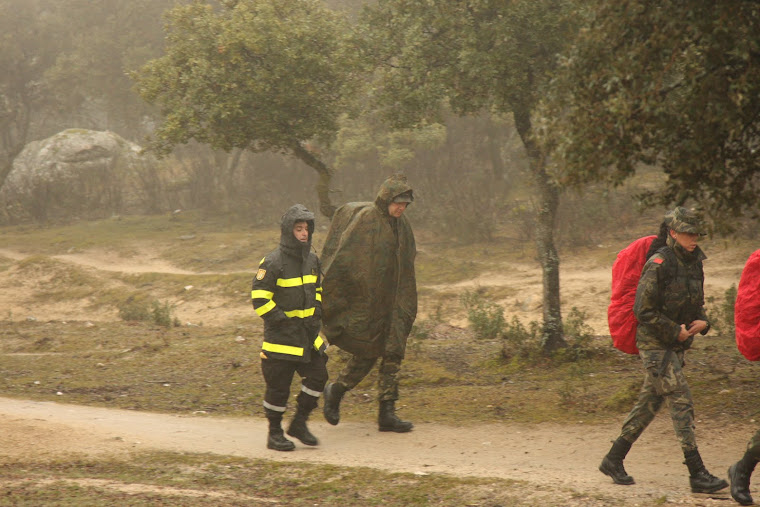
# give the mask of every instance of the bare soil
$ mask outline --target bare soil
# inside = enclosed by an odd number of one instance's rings
[[[369,467],[422,474],[441,473],[462,476],[495,477],[524,481],[529,487],[556,492],[557,505],[573,505],[576,493],[612,499],[604,504],[649,505],[665,502],[686,505],[724,505],[733,503],[725,490],[711,497],[690,494],[687,473],[667,413],[662,413],[634,447],[625,463],[628,472],[636,478],[635,486],[616,486],[596,469],[619,429],[619,424],[545,424],[529,426],[510,424],[464,425],[460,427],[421,423],[409,434],[379,433],[373,421],[342,423],[334,428],[317,416],[309,427],[322,440],[319,448],[298,447],[295,453],[279,453],[265,449],[266,423],[258,418],[221,418],[204,415],[181,416],[0,398],[0,453],[11,456],[54,456],[80,452],[88,455],[119,454],[142,448],[219,454],[268,459]],[[607,255],[562,259],[562,300],[588,313],[589,323],[597,333],[606,333],[606,306],[609,299],[610,268],[616,247],[607,247]],[[509,295],[500,301],[508,311],[526,319],[540,319],[541,276],[536,263],[511,264],[473,280],[452,285],[428,286],[434,293],[476,287],[506,287]],[[85,305],[35,301],[35,282],[19,283],[12,267],[0,272],[0,305],[12,319],[107,320],[115,318],[112,312],[98,313]],[[729,426],[698,420],[698,439],[704,460],[713,474],[725,477],[727,467],[739,458],[751,434],[755,431],[754,421]],[[56,256],[57,259],[98,271],[191,273],[171,266],[148,248],[126,258],[104,250]],[[717,298],[738,279],[748,253],[717,249],[705,265],[707,292]],[[181,321],[200,319],[207,323],[223,323],[239,317],[241,310],[206,300],[202,305],[176,307]],[[21,253],[0,248],[0,256],[19,262],[26,257]],[[463,324],[463,315],[451,315],[449,322]]]

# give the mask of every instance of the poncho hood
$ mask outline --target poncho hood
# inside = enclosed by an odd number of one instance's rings
[[[388,207],[395,197],[408,192],[413,194],[413,189],[407,182],[406,176],[399,174],[395,174],[384,181],[381,185],[375,200],[375,205],[384,216],[389,216],[388,211]]]

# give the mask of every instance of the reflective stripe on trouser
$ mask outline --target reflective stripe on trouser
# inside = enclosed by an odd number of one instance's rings
[[[683,351],[678,352],[659,350],[640,350],[640,354],[645,370],[645,378],[636,403],[624,422],[620,437],[631,443],[635,442],[652,420],[665,401],[668,405],[674,429],[683,451],[697,450],[697,446],[694,431],[694,413],[692,396],[682,370],[683,360]]]
[[[748,452],[756,459],[760,460],[760,430],[758,430],[752,438],[748,444],[747,448],[747,452]]]
[[[381,357],[381,362],[378,371],[378,399],[381,401],[393,401],[398,400],[398,380],[397,375],[400,369],[402,359],[397,356]],[[337,382],[342,384],[349,390],[353,388],[363,380],[371,370],[378,358],[361,358],[356,356],[352,356],[338,377]]]
[[[263,376],[266,382],[266,387],[264,399],[264,407],[272,411],[284,412],[287,406],[293,375],[297,372],[302,378],[301,390],[297,398],[297,403],[307,410],[313,410],[317,405],[318,399],[323,390],[328,378],[325,356],[313,353],[309,363],[302,363],[294,361],[267,358],[261,360],[261,367]]]

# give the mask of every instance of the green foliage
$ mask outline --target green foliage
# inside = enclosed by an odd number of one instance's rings
[[[588,318],[587,313],[573,306],[569,314],[564,321],[564,334],[570,345],[580,348],[588,348],[591,343],[593,330],[586,322]]]
[[[585,312],[580,310],[576,307],[572,307],[570,312],[563,322],[563,331],[567,346],[553,352],[553,358],[560,361],[576,362],[591,356],[591,345],[593,337],[592,332],[592,328],[586,323],[588,316]]]
[[[554,94],[544,112],[548,138],[559,142],[553,159],[559,164],[555,171],[561,182],[579,185],[589,181],[604,181],[617,185],[644,166],[660,166],[667,177],[665,184],[642,195],[648,204],[692,203],[720,220],[747,210],[755,214],[760,190],[760,161],[756,153],[760,119],[757,114],[760,104],[760,11],[757,3],[740,0],[716,2],[665,0],[654,5],[646,0],[594,0],[586,11],[588,25],[566,56],[553,86]]]
[[[516,2],[469,0],[458,2],[443,0],[385,0],[366,10],[363,18],[367,34],[365,51],[369,57],[381,64],[378,102],[394,126],[416,126],[422,121],[441,122],[445,104],[458,114],[481,112],[512,113],[516,129],[523,144],[538,191],[538,256],[543,264],[546,290],[543,346],[549,351],[562,346],[558,263],[553,240],[553,231],[560,189],[549,179],[544,167],[542,147],[537,144],[532,123],[533,110],[557,63],[557,56],[571,41],[577,26],[576,3],[568,0],[539,0]]]
[[[331,139],[338,129],[338,119],[346,106],[346,99],[352,88],[357,65],[349,40],[348,23],[339,15],[326,9],[316,0],[242,0],[225,3],[220,11],[199,2],[176,7],[168,13],[166,55],[149,62],[133,75],[140,95],[150,103],[159,105],[165,119],[155,134],[154,147],[164,153],[192,139],[221,149],[290,150],[299,142],[314,138]]]
[[[142,293],[133,293],[118,305],[118,314],[121,319],[125,321],[140,322],[150,321],[157,325],[165,327],[170,327],[178,325],[178,321],[172,317],[173,307],[166,301],[162,303]]]
[[[502,336],[503,340],[501,352],[502,357],[508,360],[515,359],[519,361],[527,359],[530,360],[540,357],[541,325],[535,321],[531,321],[527,327],[514,315],[510,322],[506,324]]]
[[[482,293],[478,291],[465,291],[462,295],[460,299],[466,310],[468,319],[471,326],[476,337],[480,339],[497,339],[503,337],[505,330],[505,320],[502,307],[495,303],[486,299]]]
[[[153,301],[151,305],[151,317],[153,322],[158,325],[165,327],[170,327],[174,324],[174,320],[172,318],[172,307],[166,300],[163,304],[157,301]]]
[[[135,293],[126,298],[123,302],[118,305],[118,314],[120,319],[127,321],[132,321],[137,322],[150,320],[151,316],[149,298],[143,294]]]
[[[387,0],[365,10],[363,21],[367,25],[366,53],[382,65],[382,87],[380,99],[395,124],[413,127],[422,117],[434,122],[441,120],[442,104],[446,101],[456,113],[475,112],[492,107],[498,112],[529,111],[539,95],[539,89],[546,75],[556,64],[556,55],[568,40],[574,29],[574,18],[568,15],[574,8],[571,1],[547,0],[526,2],[422,0]]]

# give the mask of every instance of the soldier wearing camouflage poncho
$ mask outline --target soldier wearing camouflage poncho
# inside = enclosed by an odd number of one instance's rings
[[[324,414],[327,421],[334,425],[339,423],[339,406],[344,393],[353,388],[368,374],[379,358],[379,431],[409,432],[413,423],[400,420],[395,413],[395,402],[398,398],[398,373],[404,356],[408,336],[417,313],[417,296],[414,263],[416,252],[414,235],[404,212],[413,199],[413,193],[404,176],[394,175],[383,183],[374,202],[347,203],[337,210],[328,233],[322,253],[324,271],[323,330],[328,341],[353,355],[335,382],[327,385],[324,392]]]
[[[689,349],[696,334],[707,334],[709,327],[704,308],[704,279],[702,262],[706,257],[696,243],[703,232],[702,226],[695,213],[682,207],[678,207],[666,216],[669,232],[666,246],[660,248],[646,261],[639,281],[633,311],[638,321],[636,343],[645,371],[645,378],[636,403],[623,424],[621,433],[598,468],[617,484],[630,485],[635,480],[625,472],[623,461],[632,445],[651,422],[663,404],[667,403],[676,433],[681,445],[690,476],[691,491],[697,493],[713,493],[728,486],[727,482],[710,474],[705,467],[698,451],[694,431],[694,415],[692,395],[683,372],[685,350]]]

